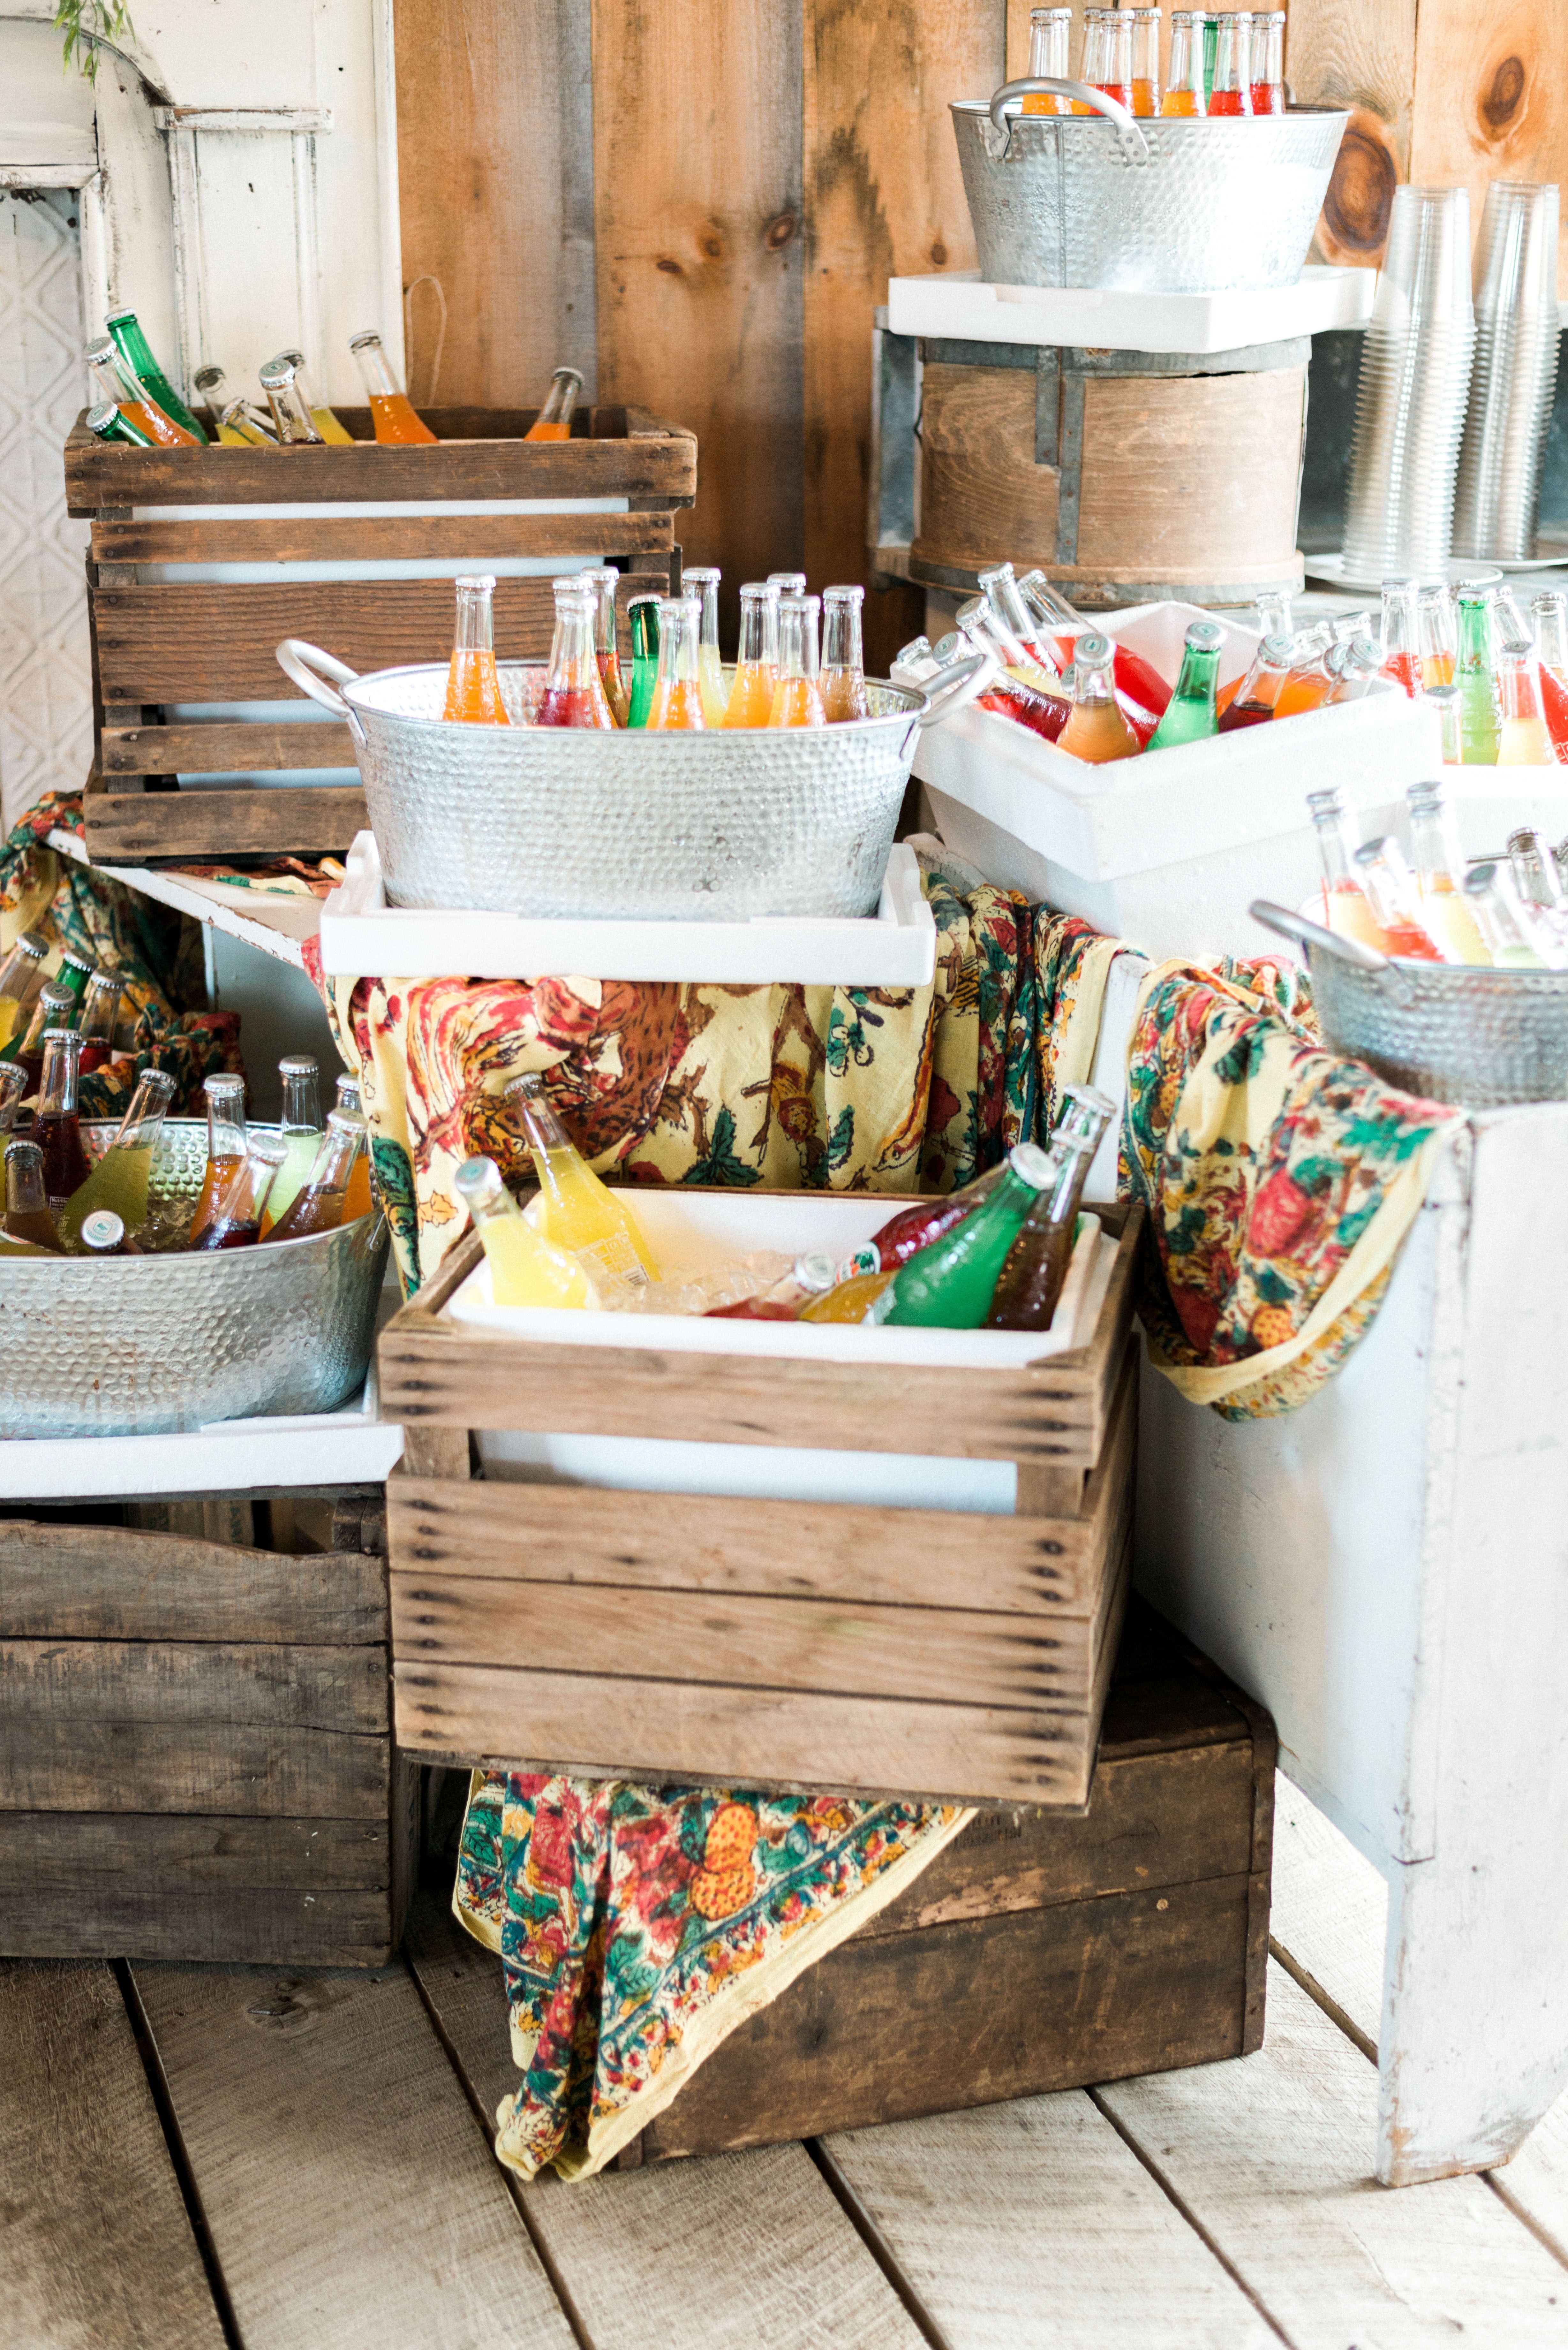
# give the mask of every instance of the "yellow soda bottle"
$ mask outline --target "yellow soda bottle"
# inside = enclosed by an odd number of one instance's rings
[[[801,1311],[798,1319],[817,1323],[853,1324],[863,1323],[871,1305],[894,1278],[897,1266],[857,1274],[841,1281],[826,1295],[813,1298]]]
[[[503,1183],[495,1161],[483,1155],[464,1160],[453,1175],[454,1187],[466,1205],[483,1243],[490,1270],[493,1303],[502,1305],[594,1309],[602,1303],[593,1284],[576,1259],[542,1237],[523,1215]]]
[[[683,590],[698,594],[701,605],[698,653],[698,677],[705,726],[712,730],[725,724],[729,691],[723,677],[718,627],[718,591],[722,573],[716,567],[692,567],[683,571]]]
[[[593,1171],[570,1139],[545,1092],[542,1077],[535,1072],[522,1076],[505,1087],[505,1099],[514,1105],[535,1160],[541,1193],[539,1230],[554,1246],[590,1258],[612,1284],[640,1289],[659,1273],[628,1211]]]
[[[163,1123],[175,1090],[174,1077],[151,1066],[143,1071],[116,1137],[87,1178],[70,1194],[56,1220],[61,1241],[68,1251],[78,1246],[86,1216],[98,1210],[110,1210],[122,1219],[127,1234],[134,1234],[147,1220],[151,1167]]]

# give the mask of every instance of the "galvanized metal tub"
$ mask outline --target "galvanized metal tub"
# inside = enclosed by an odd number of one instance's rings
[[[351,728],[389,904],[486,910],[554,918],[733,920],[781,916],[867,917],[877,902],[919,729],[964,705],[996,671],[989,657],[960,661],[925,692],[871,683],[872,717],[822,728],[657,733],[542,728],[525,723],[545,679],[539,664],[498,663],[509,727],[443,723],[446,664],[414,665],[363,676],[304,640],[287,639],[276,651],[286,674]]]
[[[991,100],[955,101],[950,105],[983,280],[993,283],[1178,293],[1287,286],[1298,282],[1347,120],[1345,110],[1296,107],[1280,117],[1135,120],[1116,102],[1076,81],[1032,79],[1007,83]],[[1079,97],[1096,109],[1094,116],[1024,116],[1017,110],[1030,90]]]
[[[1283,909],[1260,901],[1251,908],[1254,918],[1305,947],[1315,1007],[1325,1043],[1349,1057],[1364,1061],[1392,1086],[1428,1099],[1478,1108],[1568,1098],[1568,971],[1493,969],[1385,959]]]
[[[388,1247],[385,1222],[377,1214],[323,1235],[225,1253],[22,1259],[0,1264],[0,1439],[164,1434],[228,1419],[328,1411],[358,1390],[369,1367]],[[166,1122],[151,1177],[151,1199],[195,1204],[206,1159],[206,1121]],[[118,1129],[109,1123],[82,1129],[90,1157],[97,1159]]]

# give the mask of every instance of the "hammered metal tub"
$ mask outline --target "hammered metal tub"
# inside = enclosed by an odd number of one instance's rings
[[[984,282],[1174,294],[1289,286],[1298,281],[1348,118],[1345,111],[1307,107],[1254,119],[1137,120],[1102,93],[1073,80],[1029,79],[1007,83],[991,99],[950,104]],[[1018,108],[1030,91],[1051,91],[1089,103],[1093,116],[1023,116]]]
[[[23,1259],[0,1267],[0,1439],[182,1433],[221,1419],[331,1411],[359,1389],[369,1367],[388,1247],[385,1222],[376,1215],[323,1235],[227,1253]],[[206,1160],[206,1121],[170,1120],[152,1169],[151,1197],[194,1205]],[[90,1158],[98,1158],[118,1130],[113,1123],[83,1128]]]
[[[287,639],[276,649],[280,666],[301,689],[350,726],[389,904],[506,911],[544,918],[733,920],[787,916],[865,918],[877,908],[919,728],[962,708],[996,671],[991,656],[966,658],[922,692],[871,683],[872,717],[822,728],[659,733],[541,728],[524,723],[543,687],[543,665],[502,661],[497,671],[513,725],[504,727],[443,723],[447,663],[410,666],[362,676],[306,640]]]
[[[1568,971],[1514,970],[1390,960],[1279,906],[1259,900],[1250,908],[1254,919],[1306,949],[1314,1005],[1325,1042],[1336,1051],[1366,1063],[1393,1087],[1429,1099],[1474,1108],[1568,1098]]]

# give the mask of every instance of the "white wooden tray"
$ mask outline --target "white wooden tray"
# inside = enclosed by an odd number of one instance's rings
[[[981,280],[978,273],[952,272],[889,279],[888,326],[896,334],[1030,346],[1072,346],[1163,352],[1210,353],[1287,339],[1328,329],[1364,326],[1370,317],[1376,274],[1369,269],[1307,266],[1294,286],[1213,294],[1168,294],[998,285]]]

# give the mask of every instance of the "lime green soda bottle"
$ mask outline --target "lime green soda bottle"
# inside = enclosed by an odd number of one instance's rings
[[[1012,1149],[1001,1178],[981,1205],[940,1240],[907,1260],[865,1315],[867,1324],[971,1329],[981,1326],[989,1313],[996,1285],[1013,1242],[1038,1193],[1052,1180],[1054,1160],[1036,1145],[1022,1144]]]
[[[1216,694],[1217,673],[1224,631],[1213,622],[1195,622],[1187,629],[1180,672],[1174,691],[1146,748],[1150,751],[1205,739],[1217,732]]]

